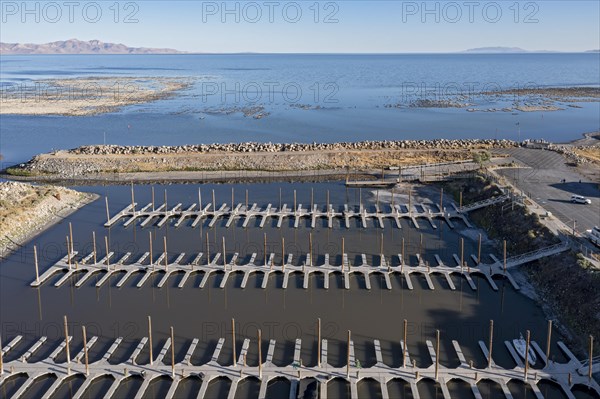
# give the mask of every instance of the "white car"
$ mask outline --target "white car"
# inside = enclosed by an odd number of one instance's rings
[[[596,226],[592,228],[594,229],[588,230],[586,232],[589,240],[597,246],[600,247],[600,227]]]
[[[591,200],[582,196],[578,195],[572,195],[571,197],[571,201],[572,203],[587,204],[591,204]]]

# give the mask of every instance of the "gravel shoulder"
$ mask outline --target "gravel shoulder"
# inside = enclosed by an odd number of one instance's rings
[[[66,216],[98,198],[95,194],[83,193],[62,187],[43,185],[34,185],[16,182],[0,182],[0,258],[4,258],[37,235]]]

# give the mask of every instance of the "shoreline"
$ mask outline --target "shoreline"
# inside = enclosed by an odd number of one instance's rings
[[[100,198],[98,194],[87,193],[61,187],[48,185],[43,187],[53,189],[57,189],[59,193],[76,198],[65,198],[64,202],[57,207],[42,203],[39,203],[35,206],[27,210],[28,216],[21,224],[14,221],[7,221],[4,227],[6,230],[0,238],[0,259],[5,259],[18,251],[28,243],[67,217]],[[17,184],[35,187],[25,183],[8,182],[8,184]],[[47,201],[49,197],[43,197],[42,202]],[[39,220],[44,222],[35,222]]]

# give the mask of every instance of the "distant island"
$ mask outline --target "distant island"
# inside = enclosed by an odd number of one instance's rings
[[[496,47],[488,47],[474,48],[463,51],[461,53],[480,54],[504,54],[527,53],[567,53],[564,51],[542,50],[527,50],[522,48],[516,47],[506,47],[498,46]],[[600,52],[600,50],[587,50],[589,51],[582,51],[586,53],[591,53]]]
[[[47,54],[182,54],[183,52],[177,50],[164,48],[159,48],[129,47],[123,44],[111,43],[107,43],[97,40],[83,41],[76,39],[52,42],[43,44],[19,43],[0,43],[0,55],[7,55]]]
[[[463,51],[463,53],[526,53],[530,51],[517,47],[482,47],[480,48],[474,48]]]

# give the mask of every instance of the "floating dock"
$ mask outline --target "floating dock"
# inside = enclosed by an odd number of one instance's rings
[[[562,342],[557,343],[568,359],[567,363],[548,362],[538,344],[532,341],[532,346],[544,364],[544,368],[524,370],[522,363],[514,351],[510,352],[515,362],[515,368],[505,369],[490,361],[488,367],[480,369],[468,366],[458,341],[451,342],[461,364],[456,368],[448,368],[436,361],[436,350],[432,341],[425,341],[432,364],[428,367],[417,367],[411,362],[409,350],[401,340],[403,364],[399,367],[391,367],[384,363],[379,340],[373,342],[377,363],[371,367],[363,368],[354,355],[354,341],[348,341],[348,363],[342,367],[334,367],[327,362],[327,340],[322,338],[318,363],[313,366],[304,366],[300,358],[302,343],[301,339],[296,339],[293,363],[279,367],[272,362],[277,341],[270,339],[265,360],[254,366],[247,365],[245,359],[250,345],[257,346],[257,341],[244,340],[239,356],[235,360],[231,359],[224,365],[218,362],[227,339],[222,338],[218,340],[210,361],[202,365],[192,364],[191,360],[200,341],[193,338],[183,358],[176,362],[164,357],[173,345],[169,337],[151,364],[138,364],[137,359],[150,340],[145,337],[141,339],[128,361],[121,363],[110,362],[111,357],[124,340],[119,336],[98,361],[84,365],[84,348],[73,356],[70,363],[57,363],[56,358],[65,350],[66,342],[62,342],[47,359],[30,364],[25,357],[4,363],[3,372],[0,376],[0,387],[14,376],[23,375],[28,377],[11,398],[16,399],[24,397],[31,386],[42,378],[54,376],[56,380],[43,392],[43,397],[51,397],[66,380],[77,374],[86,379],[74,394],[73,398],[82,398],[93,383],[104,377],[112,378],[112,383],[104,398],[111,399],[121,384],[134,377],[143,379],[142,384],[135,394],[135,398],[142,398],[152,382],[160,378],[168,378],[172,382],[165,399],[173,399],[179,385],[189,378],[201,378],[201,384],[197,399],[204,399],[210,382],[218,378],[227,378],[231,384],[228,397],[234,398],[238,384],[249,377],[260,382],[259,399],[265,399],[270,382],[281,378],[290,382],[289,399],[296,399],[308,380],[317,381],[321,399],[327,399],[327,384],[335,379],[341,379],[349,384],[351,399],[358,399],[358,383],[364,380],[376,381],[380,387],[382,398],[389,398],[388,383],[395,380],[408,383],[415,399],[421,398],[416,385],[423,380],[437,381],[440,385],[444,399],[450,399],[447,383],[453,380],[461,380],[469,385],[475,398],[483,398],[477,384],[482,380],[492,381],[500,385],[506,399],[513,399],[507,384],[512,380],[522,381],[531,388],[538,399],[544,398],[538,386],[539,382],[546,381],[559,386],[569,399],[575,399],[571,389],[575,386],[588,386],[600,395],[600,386],[593,380],[579,374],[582,364]],[[2,349],[5,357],[21,342],[22,336],[16,336]],[[42,337],[25,352],[31,356],[46,342],[46,337]],[[489,357],[489,351],[484,341],[479,341],[479,346],[485,357]],[[98,338],[92,337],[87,343],[88,351]]]
[[[493,255],[488,255],[493,263],[482,263],[474,267],[466,266],[466,257],[461,266],[461,259],[457,254],[453,254],[454,265],[445,264],[439,256],[435,255],[436,265],[429,265],[417,254],[418,266],[407,265],[401,254],[396,255],[398,264],[392,266],[392,259],[386,259],[385,255],[379,255],[379,265],[367,264],[367,254],[361,254],[359,264],[350,264],[347,253],[342,254],[342,264],[333,264],[329,254],[325,254],[323,263],[316,266],[309,252],[299,264],[293,264],[293,254],[286,254],[284,263],[278,265],[274,264],[275,254],[270,252],[269,256],[257,261],[257,254],[253,253],[246,264],[238,264],[238,253],[227,256],[217,252],[211,259],[203,262],[204,253],[198,253],[190,264],[180,264],[186,253],[179,253],[174,261],[169,261],[167,254],[163,253],[156,259],[150,259],[149,253],[145,253],[132,263],[127,263],[132,254],[128,252],[115,262],[109,261],[115,256],[112,252],[95,263],[91,262],[94,257],[93,252],[79,259],[77,251],[70,253],[53,265],[31,283],[31,287],[39,287],[57,274],[64,273],[54,285],[58,287],[70,279],[80,276],[74,284],[78,288],[95,274],[103,275],[96,283],[96,287],[100,287],[109,280],[111,276],[121,276],[116,285],[120,287],[136,273],[143,273],[142,277],[137,284],[138,288],[142,287],[154,273],[162,275],[156,287],[163,287],[171,276],[184,274],[177,286],[182,289],[192,274],[204,273],[199,288],[204,288],[212,273],[224,274],[219,287],[224,288],[230,276],[237,273],[243,274],[241,288],[245,288],[251,274],[258,273],[263,275],[261,287],[266,289],[271,273],[283,273],[283,288],[287,288],[287,283],[291,274],[300,273],[303,277],[303,288],[309,288],[310,274],[321,273],[324,277],[324,288],[329,289],[329,281],[332,274],[342,274],[345,288],[350,290],[350,274],[355,273],[363,276],[367,290],[371,288],[370,275],[375,274],[383,275],[386,289],[392,289],[391,278],[394,273],[402,274],[409,289],[413,288],[410,274],[419,274],[425,277],[429,289],[435,289],[430,277],[434,274],[444,275],[450,289],[456,289],[450,275],[455,274],[464,276],[471,287],[477,289],[471,276],[476,275],[483,276],[494,290],[499,290],[493,279],[497,276],[507,278],[516,289],[520,288],[510,274],[511,269],[528,262],[565,251],[570,248],[567,242],[532,252],[506,259],[506,270],[503,262]],[[470,255],[476,264],[476,255]]]

